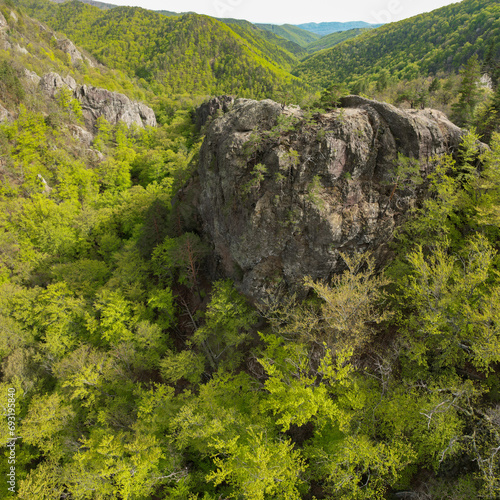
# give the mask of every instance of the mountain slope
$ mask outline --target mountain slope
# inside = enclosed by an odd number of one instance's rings
[[[443,71],[456,72],[474,53],[483,59],[492,46],[497,58],[500,38],[500,3],[487,0],[465,0],[461,3],[453,4],[422,15],[380,27],[321,53],[313,55],[302,62],[292,73],[305,79],[309,82],[326,86],[334,80],[350,83],[382,71],[389,71],[395,78],[411,78],[419,74],[427,75]]]
[[[307,23],[296,25],[298,27],[302,29],[316,34],[322,37],[332,33],[362,28],[375,28],[381,26],[381,24],[373,24],[367,23],[363,21],[353,21],[351,22],[333,22],[311,23]]]
[[[300,58],[304,57],[307,53],[301,46],[285,38],[264,29],[247,21],[234,19],[225,18],[219,20],[226,24],[236,33],[249,42],[252,46],[256,47],[265,55],[268,60],[273,62],[285,69],[290,70],[298,63]]]
[[[119,7],[106,12],[79,2],[73,2],[57,5],[41,0],[23,0],[24,5],[35,16],[48,23],[55,29],[64,33],[85,48],[104,64],[126,71],[129,75],[141,78],[144,84],[158,93],[182,94],[186,93],[201,94],[231,93],[249,97],[266,97],[279,90],[291,89],[299,90],[305,86],[287,71],[296,60],[295,56],[284,49],[277,47],[244,27],[231,27],[213,18],[194,14],[186,14],[176,17],[167,17],[159,13],[139,8]]]
[[[97,7],[104,10],[108,10],[117,7],[117,5],[102,2],[94,0],[77,0],[79,1],[86,4]],[[58,4],[65,3],[69,1],[70,0],[49,0],[51,1]]]
[[[304,48],[313,41],[317,40],[321,37],[316,34],[293,25],[287,24],[282,25],[268,24],[262,24],[260,23],[255,25],[262,29],[266,30],[295,43],[296,44]]]
[[[362,34],[373,28],[356,28],[351,30],[335,32],[324,36],[317,40],[307,45],[306,49],[308,53],[312,54],[312,53],[331,48],[349,39],[353,38]]]

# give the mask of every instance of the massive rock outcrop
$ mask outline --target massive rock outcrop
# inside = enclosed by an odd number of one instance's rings
[[[297,108],[287,108],[269,100],[259,102],[242,99],[236,101],[232,110],[211,124],[201,150],[199,168],[201,191],[197,205],[207,234],[219,259],[218,267],[235,280],[243,292],[258,301],[280,282],[298,290],[305,275],[324,280],[346,268],[340,253],[351,254],[370,250],[379,260],[383,259],[394,228],[415,201],[417,192],[399,187],[396,172],[399,154],[419,160],[421,173],[424,177],[432,167],[431,157],[457,149],[463,132],[437,110],[402,110],[389,105],[351,95],[343,100],[343,108],[310,118]]]
[[[52,71],[41,78],[38,85],[41,91],[52,98],[63,88],[69,89],[75,98],[79,100],[81,104],[83,117],[88,130],[95,131],[96,124],[99,117],[103,117],[113,126],[121,120],[129,126],[134,124],[140,127],[151,126],[156,126],[156,118],[153,110],[144,104],[130,99],[123,94],[96,87],[84,85],[78,85],[71,76],[63,77]]]
[[[75,97],[81,102],[83,116],[87,127],[90,129],[95,127],[97,120],[100,116],[104,117],[108,122],[114,125],[119,121],[123,121],[129,126],[134,124],[140,127],[149,126],[156,126],[156,118],[153,110],[144,104],[136,101],[131,101],[128,97],[123,94],[109,91],[105,89],[91,86],[84,85],[78,87],[75,93]]]

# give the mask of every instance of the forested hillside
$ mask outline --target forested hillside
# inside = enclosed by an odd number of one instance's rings
[[[106,3],[95,0],[77,0],[83,3],[97,7],[101,9],[108,10],[116,7],[118,5]],[[64,3],[68,1],[69,0],[50,0],[51,2],[58,3]]]
[[[256,47],[271,60],[280,66],[289,71],[298,63],[300,59],[306,55],[306,51],[299,45],[268,30],[262,29],[258,26],[244,20],[228,19],[219,19],[230,26],[233,31],[248,41],[251,45]]]
[[[296,26],[287,24],[283,25],[265,24],[257,24],[257,26],[265,30],[270,31],[275,34],[291,41],[304,48],[310,43],[320,38],[320,35],[311,32],[300,28]]]
[[[306,59],[294,70],[294,74],[312,83],[327,86],[335,81],[351,84],[367,78],[375,78],[381,73],[386,71],[397,79],[407,79],[435,74],[441,71],[456,72],[476,53],[483,61],[491,53],[497,57],[500,49],[500,3],[488,0],[466,0],[441,8],[432,12],[380,27],[339,45],[328,51],[313,55]]]
[[[158,94],[208,94],[231,93],[251,97],[263,97],[277,94],[284,91],[303,93],[306,86],[287,71],[297,59],[294,55],[254,33],[254,28],[236,25],[234,31],[230,26],[210,17],[193,14],[187,14],[177,17],[167,17],[158,13],[138,8],[118,7],[106,12],[77,1],[58,5],[45,0],[22,0],[23,4],[32,14],[49,23],[52,28],[65,34],[93,54],[101,63],[124,71],[141,79],[143,85]]]
[[[101,10],[77,1],[59,5],[44,0],[0,1],[0,396],[4,410],[0,423],[0,497],[27,500],[229,500],[396,500],[497,500],[500,496],[500,99],[496,53],[499,3],[468,0],[433,13],[370,31],[306,60],[299,73],[328,87],[304,110],[284,103],[300,98],[311,87],[286,71],[300,52],[279,38],[265,36],[245,22],[234,25],[194,13],[173,18],[134,7]],[[155,109],[158,126],[126,125],[122,114],[113,125],[102,114],[86,126],[82,106],[92,87],[102,87],[96,109],[108,109],[109,91],[120,92]],[[277,213],[272,232],[225,247],[221,223],[236,211],[260,229]],[[365,90],[394,98],[405,110],[358,97],[344,98],[346,87],[368,74]],[[283,97],[279,102],[211,101],[198,114],[195,109],[208,95],[221,92],[241,97]],[[325,272],[313,279],[306,271],[322,268],[317,255],[328,255],[340,273]],[[252,271],[262,281],[256,293],[244,297],[242,280]],[[446,109],[464,129],[460,130],[436,110],[423,109],[431,100]],[[267,258],[243,268],[252,245]],[[291,267],[302,277],[291,287],[283,276]],[[242,224],[232,223],[233,238],[244,235]],[[207,212],[214,219],[211,237],[204,222]],[[492,76],[490,88],[479,83],[483,72]],[[280,243],[287,261],[273,250]],[[372,253],[374,240],[384,242]]]
[[[311,43],[307,45],[306,49],[308,53],[312,53],[327,49],[339,44],[351,38],[353,38],[365,32],[372,28],[356,28],[349,30],[331,33],[322,37],[318,40]]]
[[[299,24],[297,27],[310,32],[318,35],[322,37],[333,33],[352,30],[352,29],[373,28],[381,26],[380,24],[371,24],[361,21],[354,21],[352,22],[327,22],[315,23],[315,22]]]

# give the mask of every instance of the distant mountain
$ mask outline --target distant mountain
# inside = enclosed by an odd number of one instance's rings
[[[333,22],[311,23],[307,23],[295,25],[302,29],[316,34],[320,36],[324,36],[332,33],[344,31],[361,28],[375,28],[383,25],[380,24],[372,24],[361,21],[354,21],[350,22]]]
[[[308,54],[300,45],[289,40],[270,31],[261,28],[261,26],[253,24],[245,20],[231,19],[219,19],[231,27],[231,29],[237,33],[243,38],[249,41],[265,53],[269,59],[279,64],[286,69],[289,70],[298,63],[298,59],[301,59]]]
[[[333,80],[350,84],[379,78],[382,73],[386,77],[397,79],[410,79],[420,76],[427,76],[441,71],[456,72],[476,53],[483,62],[487,57],[494,58],[497,62],[500,58],[500,3],[489,0],[463,0],[462,2],[449,5],[436,10],[394,23],[385,25],[375,30],[370,30],[356,37],[306,58],[292,73],[313,84],[328,86]]]
[[[312,53],[327,49],[339,44],[347,40],[355,37],[360,35],[373,28],[357,28],[351,30],[332,33],[321,38],[307,45],[306,49],[308,53]]]
[[[103,10],[108,10],[117,7],[117,5],[111,4],[106,3],[93,0],[77,0],[79,1],[86,4],[97,7]],[[56,3],[58,4],[65,3],[72,0],[50,0],[51,2]]]
[[[259,23],[255,25],[262,29],[266,30],[297,44],[304,48],[312,42],[319,39],[321,37],[316,34],[293,25],[287,24],[282,25],[270,24],[263,24]]]
[[[170,11],[163,10],[159,10],[155,12],[157,12],[164,15],[169,16],[177,16],[182,14]]]

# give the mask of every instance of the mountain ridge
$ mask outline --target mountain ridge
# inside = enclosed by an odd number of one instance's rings
[[[381,26],[384,24],[373,24],[362,21],[351,21],[349,22],[322,22],[318,23],[314,22],[298,24],[294,26],[296,26],[307,31],[309,31],[318,35],[323,36],[333,33],[337,32],[346,31],[353,29],[366,28],[376,28]]]

